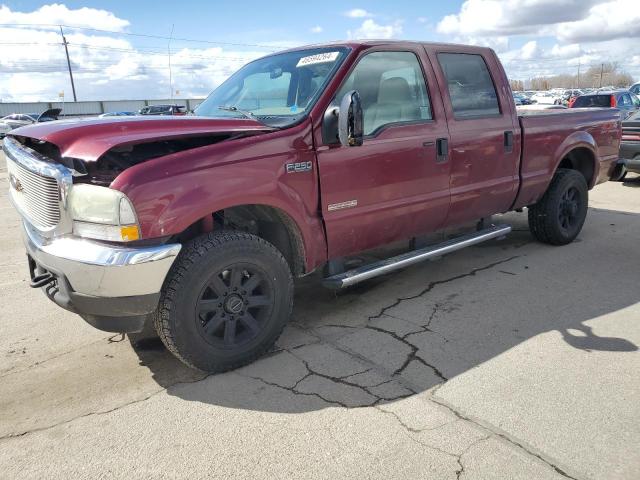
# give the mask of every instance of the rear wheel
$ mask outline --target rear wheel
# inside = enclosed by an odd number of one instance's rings
[[[167,348],[187,365],[212,373],[233,369],[255,360],[273,346],[288,320],[292,309],[293,293],[293,280],[288,264],[281,254],[273,245],[254,235],[232,232],[222,232],[203,236],[187,244],[171,270],[163,288],[159,308],[155,320],[156,328]]]
[[[581,231],[586,217],[588,206],[588,187],[582,174],[574,170],[559,169],[553,178],[548,189],[538,203],[528,208],[528,219],[530,231],[536,239],[542,242],[554,245],[564,245],[573,241]]]

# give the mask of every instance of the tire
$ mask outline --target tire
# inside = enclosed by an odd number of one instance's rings
[[[528,218],[529,228],[533,236],[539,241],[553,245],[564,245],[572,242],[580,232],[585,221],[588,207],[588,186],[582,174],[578,171],[566,169],[559,169],[553,178],[550,185],[540,201],[528,209]]]
[[[615,181],[620,182],[624,180],[628,172],[625,165],[621,164],[619,164],[615,168],[611,177],[611,181]]]
[[[293,301],[293,281],[290,268],[283,256],[273,245],[254,235],[235,232],[218,232],[201,236],[186,244],[165,280],[154,324],[164,344],[174,355],[190,367],[212,373],[224,372],[252,362],[270,349],[279,337],[291,314]]]

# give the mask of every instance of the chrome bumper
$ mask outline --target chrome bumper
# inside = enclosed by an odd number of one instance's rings
[[[148,247],[135,247],[115,246],[70,236],[48,239],[43,237],[27,222],[23,220],[24,241],[28,254],[42,267],[65,276],[75,293],[95,297],[128,297],[155,294],[159,292],[170,268],[181,249],[181,244],[172,244]]]

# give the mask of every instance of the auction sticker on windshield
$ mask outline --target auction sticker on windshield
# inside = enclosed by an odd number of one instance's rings
[[[326,53],[317,54],[300,58],[296,66],[297,68],[315,64],[326,63],[334,62],[337,58],[340,52],[328,52]]]

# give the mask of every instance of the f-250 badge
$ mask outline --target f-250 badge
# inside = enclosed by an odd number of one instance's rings
[[[286,172],[289,173],[296,173],[307,172],[312,170],[312,163],[310,160],[309,162],[291,163],[287,163],[286,166]]]

